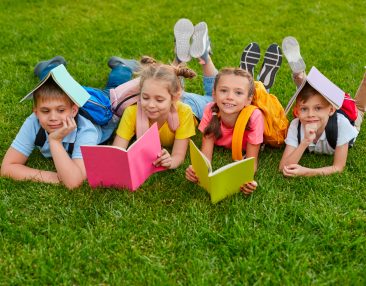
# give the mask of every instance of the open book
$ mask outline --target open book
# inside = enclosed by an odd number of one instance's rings
[[[331,81],[320,72],[317,68],[313,66],[310,71],[305,80],[302,84],[296,91],[290,100],[285,110],[286,114],[288,114],[298,95],[305,85],[308,84],[312,86],[316,90],[328,101],[337,109],[338,109],[342,106],[345,94],[345,92],[343,91]]]
[[[157,155],[161,152],[161,147],[157,125],[155,122],[149,129],[126,150],[116,146],[99,145],[93,146],[81,146],[82,153],[89,184],[93,187],[101,186],[108,187],[128,188],[132,191],[136,190],[140,185],[144,183],[147,178],[154,173],[166,169],[163,167],[154,167],[153,162],[157,159]]]
[[[210,194],[212,203],[216,203],[230,195],[240,192],[240,186],[248,182],[254,181],[254,158],[248,158],[228,164],[213,172],[211,164],[207,158],[190,139],[190,155],[193,168],[199,181],[199,185],[205,189]]]
[[[54,81],[70,98],[79,108],[84,105],[90,97],[89,93],[76,81],[74,79],[69,73],[65,67],[66,66],[62,65],[62,64],[52,69],[44,79],[38,83],[38,85],[28,94],[21,100],[21,102],[27,99],[31,99],[35,90],[36,90],[42,85],[51,77]]]

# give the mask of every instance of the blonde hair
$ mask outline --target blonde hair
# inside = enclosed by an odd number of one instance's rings
[[[34,106],[36,107],[38,103],[51,100],[62,100],[69,103],[71,105],[75,104],[73,102],[67,94],[56,84],[52,78],[49,78],[36,90],[33,93],[33,98]]]
[[[151,79],[167,82],[167,88],[169,93],[174,101],[178,100],[182,90],[183,89],[181,80],[178,76],[182,76],[185,78],[192,78],[196,76],[196,73],[182,64],[175,66],[157,63],[156,61],[152,60],[152,63],[148,60],[146,65],[140,73],[140,88],[142,89],[143,85],[146,80]]]
[[[218,74],[216,75],[214,85],[215,92],[219,81],[222,76],[227,75],[233,75],[242,77],[247,79],[249,83],[248,98],[252,98],[255,93],[255,87],[254,80],[251,74],[247,71],[240,68],[231,68],[227,67],[220,70]],[[216,139],[222,138],[221,128],[220,127],[221,123],[219,111],[219,108],[215,102],[211,107],[212,115],[211,120],[204,130],[204,136],[207,136],[213,134]]]

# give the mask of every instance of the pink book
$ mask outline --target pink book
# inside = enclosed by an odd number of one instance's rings
[[[157,159],[157,155],[161,152],[161,145],[157,125],[155,122],[147,131],[126,150],[116,146],[99,145],[93,146],[81,146],[82,153],[89,184],[93,187],[101,186],[106,187],[128,188],[129,190],[134,191],[145,182],[148,177],[155,173],[166,169],[163,167],[155,167],[152,163]]]
[[[289,112],[297,97],[300,92],[305,85],[309,84],[323,96],[327,100],[337,109],[338,109],[342,106],[345,94],[345,92],[343,91],[331,81],[320,72],[317,68],[313,66],[310,71],[302,85],[298,88],[293,96],[290,100],[285,110],[286,114]]]

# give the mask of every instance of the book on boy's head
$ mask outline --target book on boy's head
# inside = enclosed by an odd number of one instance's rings
[[[80,107],[84,105],[90,97],[89,93],[76,81],[74,79],[69,73],[63,64],[61,64],[51,70],[44,79],[39,82],[35,88],[20,101],[21,102],[27,99],[32,99],[33,95],[33,92],[37,90],[41,86],[51,77],[57,85],[63,90],[78,107]]]
[[[126,188],[132,191],[136,190],[151,174],[167,169],[163,167],[155,167],[153,164],[161,150],[161,145],[157,125],[155,122],[145,133],[130,146],[127,150],[116,146],[99,145],[93,146],[81,146],[81,150],[85,166],[89,184],[93,187],[109,187]]]
[[[254,164],[255,162],[253,157],[237,161],[224,166],[213,172],[211,164],[207,158],[190,139],[190,154],[192,166],[199,181],[199,185],[205,189],[210,195],[212,203],[216,203],[230,195],[240,192],[240,187],[244,184],[253,181],[254,177]]]
[[[345,94],[345,92],[343,91],[331,81],[320,72],[317,68],[313,66],[310,71],[302,85],[297,89],[295,93],[290,100],[285,110],[286,114],[289,112],[297,97],[300,92],[304,87],[307,83],[311,86],[316,90],[329,102],[337,109],[338,109],[342,106]]]

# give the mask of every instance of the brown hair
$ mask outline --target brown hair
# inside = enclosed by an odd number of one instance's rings
[[[253,78],[251,74],[247,71],[240,68],[224,68],[216,75],[214,85],[214,90],[216,90],[219,81],[222,76],[227,75],[233,75],[242,77],[247,79],[249,83],[248,98],[252,98],[255,93],[255,87]],[[204,130],[204,136],[207,136],[213,134],[217,140],[222,136],[220,125],[221,123],[219,109],[216,103],[211,106],[212,116],[211,120]]]
[[[49,78],[36,90],[33,92],[33,96],[34,106],[37,106],[38,103],[41,102],[48,100],[63,100],[71,104],[71,105],[75,104],[73,102],[65,92],[56,84],[52,78]]]
[[[150,58],[145,61],[146,65],[142,70],[140,74],[141,79],[140,80],[140,88],[142,89],[143,83],[144,85],[145,80],[152,79],[168,82],[167,88],[169,93],[174,101],[176,101],[179,99],[178,94],[180,95],[180,91],[183,89],[181,80],[178,76],[182,76],[185,78],[192,78],[196,76],[196,73],[192,70],[188,68],[183,64],[176,66],[169,65],[157,63]]]
[[[310,84],[306,83],[305,85],[299,93],[296,99],[296,103],[304,102],[305,103],[313,96],[317,95],[321,95],[317,90],[313,88]],[[324,97],[325,102],[329,103]]]

